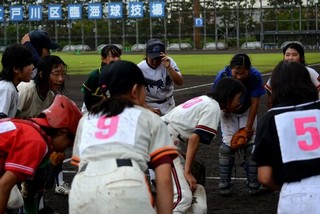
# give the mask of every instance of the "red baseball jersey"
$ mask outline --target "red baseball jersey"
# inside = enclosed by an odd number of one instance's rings
[[[0,120],[0,178],[6,171],[10,171],[16,175],[21,182],[33,176],[37,168],[48,151],[47,143],[40,133],[38,128],[37,130],[36,125],[29,124],[20,120],[16,120],[12,121],[8,119]]]

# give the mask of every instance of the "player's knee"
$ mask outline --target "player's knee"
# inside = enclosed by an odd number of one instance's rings
[[[188,208],[187,214],[206,214],[207,212],[207,201],[205,188],[201,185],[197,185],[197,187],[194,193],[193,194],[193,199],[192,204],[189,209]]]
[[[189,209],[192,204],[192,200],[193,198],[192,193],[190,189],[190,188],[186,189],[183,189],[181,193],[181,199],[175,207],[174,206],[173,213],[175,214],[182,213],[186,213],[188,209]]]
[[[231,149],[230,146],[229,146],[225,144],[221,144],[221,146],[219,148],[219,159],[222,158],[226,158],[231,159],[229,158],[234,158],[234,153]]]

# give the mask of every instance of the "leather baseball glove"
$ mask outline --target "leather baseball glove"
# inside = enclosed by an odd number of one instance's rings
[[[51,164],[54,166],[56,166],[60,164],[62,164],[63,161],[65,157],[65,153],[61,152],[53,152],[50,157]]]
[[[245,130],[245,128],[242,128],[238,130],[233,136],[230,143],[230,148],[233,149],[238,149],[244,146],[252,137],[254,133],[254,131],[253,129],[248,131]]]

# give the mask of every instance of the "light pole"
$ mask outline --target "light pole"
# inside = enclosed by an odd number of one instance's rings
[[[217,16],[216,12],[217,14],[216,5],[216,0],[214,2],[214,21],[215,25],[214,23],[215,29],[215,47],[216,45],[215,49],[216,48],[215,50],[218,50],[218,44],[217,46],[218,41],[218,37],[217,22]]]
[[[236,25],[237,42],[237,49],[240,49],[239,40],[239,0],[237,0],[236,17],[237,21],[236,22],[237,27]]]
[[[319,48],[319,42],[318,27],[318,0],[315,0],[315,14],[316,26],[316,30],[315,28],[316,32],[315,31],[316,35],[316,39],[317,43],[316,44],[317,48]]]
[[[67,27],[68,29],[68,37],[69,51],[71,51],[71,29],[72,25],[71,27],[72,24],[69,19],[68,21]]]
[[[263,13],[262,4],[262,0],[260,0],[260,40],[261,48],[263,48],[264,34],[263,18]]]

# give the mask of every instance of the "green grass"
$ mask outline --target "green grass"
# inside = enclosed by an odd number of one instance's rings
[[[169,54],[177,63],[182,73],[187,75],[215,75],[220,70],[227,65],[228,65],[231,59],[234,54],[173,54]],[[84,75],[99,67],[101,61],[99,53],[82,53],[78,54],[74,53],[57,52],[53,52],[52,54],[60,56],[66,63],[69,67],[68,73],[71,75]],[[261,53],[247,54],[250,56],[253,66],[257,68],[261,73],[269,72],[273,69],[278,62],[282,59],[282,53],[281,52],[277,53]],[[124,53],[121,58],[124,60],[128,60],[133,62],[138,63],[144,58],[144,54],[128,54]],[[306,53],[306,57],[308,64],[320,63],[320,53]]]

